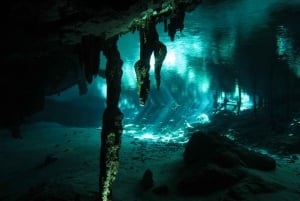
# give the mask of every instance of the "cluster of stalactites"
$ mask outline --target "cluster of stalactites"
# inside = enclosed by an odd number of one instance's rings
[[[150,81],[149,76],[150,64],[150,60],[152,53],[154,53],[155,63],[155,75],[157,88],[159,89],[160,85],[160,74],[162,65],[164,60],[167,53],[167,49],[165,45],[159,40],[159,36],[156,29],[156,21],[154,17],[150,15],[145,20],[145,26],[140,27],[139,31],[140,35],[140,59],[136,62],[134,66],[137,80],[139,100],[140,105],[144,105],[147,99],[150,89]]]
[[[156,10],[148,10],[142,18],[135,20],[131,23],[129,27],[133,32],[137,29],[139,30],[140,40],[140,57],[134,66],[137,80],[139,100],[140,105],[145,105],[150,89],[150,81],[149,76],[150,64],[150,60],[152,53],[154,54],[155,62],[154,66],[155,70],[155,76],[157,88],[159,89],[161,81],[161,76],[160,74],[163,62],[165,58],[167,53],[167,49],[165,45],[159,40],[159,36],[156,28],[156,24],[161,21],[163,21],[165,26],[164,27],[165,32],[167,32],[172,42],[174,41],[175,35],[177,30],[182,31],[184,27],[185,8],[185,4],[181,1],[177,1],[173,0],[175,1],[170,1],[170,4],[164,5],[160,8]],[[170,21],[168,25],[168,23],[168,17]]]
[[[102,37],[91,35],[86,35],[82,37],[81,42],[78,47],[79,60],[82,67],[85,75],[84,76],[87,82],[90,83],[92,82],[94,76],[99,74],[99,69],[100,59],[99,55],[101,50],[103,47],[104,41]]]
[[[193,2],[197,4],[202,1],[197,0],[195,1],[191,0],[187,1],[177,0],[173,0],[171,1],[167,1],[161,4],[161,6],[155,9],[150,9],[144,12],[143,14],[144,15],[139,18],[134,19],[129,25],[128,27],[130,31],[134,33],[137,30],[143,29],[147,28],[148,24],[148,19],[150,18],[154,18],[156,22],[156,23],[161,22],[165,23],[164,24],[164,31],[167,32],[172,42],[174,40],[176,32],[177,30],[182,31],[184,27],[184,23],[185,11],[188,5],[193,5]]]
[[[172,11],[174,12],[173,14],[170,18],[170,22],[167,26],[165,25],[165,31],[167,31],[169,36],[172,42],[173,40],[174,42],[175,35],[177,30],[182,31],[184,27],[185,8],[185,7],[183,3],[178,3],[176,7],[177,8]],[[166,25],[166,22],[164,22],[165,23]]]

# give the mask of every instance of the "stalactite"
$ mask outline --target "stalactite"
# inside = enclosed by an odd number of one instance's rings
[[[123,62],[121,59],[120,54],[117,47],[117,41],[119,37],[117,36],[105,41],[103,52],[104,55],[107,59],[105,74],[106,78],[107,86],[107,107],[118,107],[118,103],[121,91],[121,86],[122,68]]]
[[[159,41],[159,36],[156,29],[156,24],[155,17],[149,15],[145,18],[143,26],[139,27],[140,39],[140,59],[136,62],[134,66],[137,78],[138,88],[139,99],[140,105],[144,105],[148,96],[150,88],[149,69],[150,71],[150,59],[153,52],[154,52],[155,62],[155,73],[157,88],[161,87],[160,86],[160,73],[163,62],[167,53],[167,48],[163,43]]]
[[[149,74],[150,64],[147,64],[141,60],[140,60],[136,62],[134,66],[137,79],[138,88],[139,100],[140,105],[144,105],[148,96],[150,88],[150,83]]]
[[[168,30],[168,23],[166,17],[163,21],[164,25],[164,32],[167,32]]]
[[[112,185],[116,177],[118,171],[119,161],[119,154],[121,143],[121,137],[123,130],[122,123],[123,115],[118,106],[119,99],[121,90],[121,86],[122,68],[123,62],[120,57],[120,54],[117,48],[117,43],[118,37],[114,37],[105,41],[104,45],[103,52],[107,59],[106,70],[105,72],[107,85],[107,106],[104,112],[103,117],[101,136],[100,163],[99,188],[99,197],[100,201],[112,201]]]
[[[119,153],[121,145],[121,137],[123,130],[122,123],[123,115],[118,106],[121,90],[121,86],[122,68],[123,62],[120,57],[120,54],[117,48],[117,44],[118,36],[117,36],[103,42],[103,52],[107,59],[105,74],[107,85],[107,107],[104,112],[101,135],[100,164],[99,187],[99,197],[100,201],[112,201],[112,185],[117,175],[119,163]],[[154,53],[155,63],[155,75],[157,88],[159,89],[160,85],[160,76],[161,68],[167,52],[167,48],[163,43],[159,41],[159,36],[156,29],[156,23],[160,16],[157,14],[151,13],[139,21],[134,21],[130,28],[133,32],[137,29],[139,30],[140,38],[140,59],[134,64],[138,86],[138,93],[141,106],[145,104],[150,88],[149,69],[150,71],[150,60],[152,53]],[[176,26],[171,25],[167,28],[183,30],[184,9],[177,8],[175,17],[172,22],[174,24],[174,20],[178,20]],[[87,54],[83,54],[84,61],[94,61],[92,56],[87,57]],[[166,11],[162,11],[163,14],[167,13],[170,6]],[[92,62],[89,67],[94,66]],[[89,70],[94,73],[93,68]],[[90,75],[88,76],[89,80],[91,80]]]
[[[175,10],[174,8],[174,13],[172,17],[170,18],[170,22],[167,29],[168,30],[168,34],[170,37],[171,41],[174,41],[175,35],[177,30],[182,31],[184,27],[185,8],[185,7],[184,3],[178,3],[176,6]]]
[[[157,87],[158,90],[160,87],[160,74],[162,65],[164,60],[167,53],[167,51],[166,46],[162,44],[162,43],[158,41],[159,44],[154,48],[155,65],[155,75]]]
[[[84,69],[85,77],[88,83],[91,83],[94,75],[97,75],[99,70],[100,57],[99,56],[100,51],[102,42],[100,37],[98,37],[91,35],[85,35],[87,36],[83,36],[81,42],[79,46],[79,57],[81,65]]]

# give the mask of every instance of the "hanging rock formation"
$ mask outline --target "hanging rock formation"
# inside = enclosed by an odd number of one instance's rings
[[[163,43],[159,41],[159,36],[156,30],[156,18],[148,14],[145,18],[143,25],[139,28],[140,42],[140,59],[136,62],[134,66],[137,78],[139,99],[140,105],[144,105],[146,101],[150,88],[149,69],[150,71],[150,59],[153,52],[154,52],[155,62],[155,76],[158,89],[160,85],[160,73],[163,61],[165,57],[167,52],[167,48]]]
[[[79,49],[79,59],[80,63],[84,70],[85,78],[88,83],[92,83],[93,77],[93,76],[98,74],[99,69],[100,59],[99,55],[101,47],[102,42],[100,37],[97,37],[93,35],[86,35],[82,37],[81,42],[78,49]]]
[[[113,37],[113,38],[106,40],[104,44],[103,52],[107,59],[106,68],[105,72],[107,85],[107,107],[104,112],[103,117],[103,125],[101,133],[100,165],[99,186],[100,200],[105,201],[111,201],[112,185],[116,177],[118,171],[119,161],[119,152],[121,144],[121,137],[123,129],[122,124],[123,115],[118,106],[119,99],[121,91],[121,87],[122,69],[123,62],[120,57],[120,54],[117,48],[117,43],[118,37]]]
[[[170,19],[170,23],[167,25],[167,29],[169,37],[170,37],[171,41],[174,41],[175,35],[177,30],[182,31],[184,27],[185,8],[185,4],[183,2],[179,2],[181,3],[176,4],[176,6],[174,10],[174,13]]]
[[[139,29],[146,35],[141,37],[141,40],[154,40],[152,44],[146,43],[141,45],[141,60],[136,67],[139,81],[141,102],[145,102],[149,89],[147,78],[149,56],[153,51],[156,59],[155,72],[158,88],[160,84],[160,70],[166,51],[165,46],[159,42],[155,27],[155,23],[162,22],[166,23],[166,30],[173,34],[178,30],[182,30],[184,11],[191,10],[202,1],[200,0],[178,0],[132,1],[97,1],[93,0],[85,1],[77,0],[25,1],[18,0],[9,2],[2,8],[3,29],[1,37],[1,65],[5,69],[0,75],[2,96],[0,104],[1,115],[0,128],[8,128],[14,133],[23,122],[26,117],[43,109],[44,97],[57,94],[77,84],[80,96],[86,94],[93,77],[99,75],[98,65],[100,61],[98,53],[101,48],[101,41]],[[13,88],[12,82],[17,88]],[[25,94],[30,91],[30,95]]]
[[[100,167],[99,185],[100,199],[102,201],[111,201],[112,197],[112,185],[117,175],[119,162],[119,154],[121,143],[121,137],[123,129],[122,124],[123,115],[118,106],[121,90],[122,65],[123,63],[120,57],[120,54],[117,48],[117,43],[118,37],[113,37],[104,41],[103,52],[107,59],[105,74],[107,85],[107,107],[104,112],[103,117],[103,126],[101,134]],[[137,80],[139,99],[140,105],[144,105],[148,96],[150,88],[149,69],[150,71],[150,60],[152,53],[154,53],[155,63],[155,77],[158,90],[160,86],[160,73],[163,62],[167,53],[167,48],[163,43],[159,41],[159,36],[156,30],[156,25],[161,19],[167,17],[166,13],[169,15],[172,10],[169,8],[160,12],[154,11],[147,12],[141,20],[136,20],[131,24],[130,29],[134,31],[137,29],[139,31],[140,39],[140,58],[134,65]],[[86,68],[85,67],[88,81],[91,81],[93,74],[98,74],[94,64],[97,64],[98,60],[93,55],[98,46],[94,44],[90,46],[92,56],[88,57],[83,53],[83,57],[86,58],[88,66]],[[177,26],[172,26],[171,29],[176,32]],[[179,24],[183,24],[183,17],[179,23]],[[174,36],[170,38],[174,41]],[[178,18],[176,16],[173,21]]]
[[[165,31],[167,31],[170,37],[171,41],[174,41],[175,34],[177,30],[182,31],[183,27],[184,18],[186,9],[189,4],[183,1],[170,1],[169,3],[161,4],[163,5],[155,10],[149,9],[144,15],[141,19],[134,19],[129,27],[132,31],[139,30],[140,44],[140,59],[136,62],[134,67],[135,69],[138,85],[139,102],[142,107],[145,103],[149,93],[150,87],[149,71],[150,69],[150,60],[152,53],[154,53],[155,63],[155,76],[157,88],[159,90],[161,78],[160,74],[162,65],[167,53],[167,47],[159,40],[159,36],[156,29],[156,24],[159,22],[164,22],[165,26]],[[170,17],[170,23],[167,22]]]
[[[99,200],[104,201],[111,201],[112,185],[118,171],[120,143],[123,129],[122,124],[123,115],[118,106],[121,90],[122,62],[117,46],[117,41],[120,35],[136,30],[140,31],[140,59],[134,65],[138,83],[138,91],[141,105],[145,104],[150,88],[149,72],[151,54],[154,53],[155,61],[155,76],[158,89],[160,85],[160,71],[167,52],[166,46],[159,41],[159,37],[155,27],[157,23],[162,22],[166,23],[171,19],[170,25],[165,27],[173,41],[175,31],[183,29],[184,10],[195,7],[202,0],[182,0],[124,1],[120,2],[108,1],[52,0],[54,1],[12,1],[8,3],[2,13],[4,17],[3,33],[1,47],[2,52],[0,61],[5,70],[0,75],[2,96],[0,104],[1,116],[0,126],[11,130],[14,136],[20,137],[19,128],[26,116],[43,109],[44,97],[59,93],[77,84],[80,96],[86,94],[88,84],[92,83],[94,77],[99,75],[100,54],[101,50],[107,59],[105,74],[107,86],[107,106],[103,114],[101,137],[99,191]],[[19,88],[10,87],[12,83]]]

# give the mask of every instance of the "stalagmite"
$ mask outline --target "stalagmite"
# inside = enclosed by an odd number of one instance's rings
[[[112,185],[116,177],[118,171],[119,161],[119,152],[121,144],[121,137],[123,130],[122,123],[123,115],[118,106],[119,99],[121,91],[121,86],[122,68],[123,62],[120,57],[120,54],[117,48],[117,43],[118,37],[113,37],[113,38],[106,40],[104,44],[103,52],[107,59],[107,61],[105,73],[107,85],[107,106],[104,112],[103,117],[101,136],[100,163],[99,188],[100,197],[100,201],[112,201]]]

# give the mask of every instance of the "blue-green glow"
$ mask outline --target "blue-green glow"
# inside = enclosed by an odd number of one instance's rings
[[[184,129],[190,127],[195,123],[205,124],[210,122],[214,100],[214,94],[218,93],[217,102],[221,105],[226,97],[229,101],[227,109],[237,113],[236,105],[241,97],[241,111],[253,108],[253,98],[246,93],[249,89],[241,88],[240,98],[237,82],[233,92],[220,92],[217,87],[223,85],[215,82],[218,76],[214,75],[210,67],[214,65],[231,65],[232,59],[235,55],[235,49],[240,47],[238,43],[254,36],[255,30],[266,25],[267,17],[270,13],[270,8],[277,3],[284,3],[280,0],[266,0],[263,4],[258,0],[244,0],[242,1],[225,1],[221,7],[204,8],[200,6],[192,12],[186,14],[184,23],[185,27],[182,32],[177,31],[174,41],[171,41],[162,23],[157,25],[159,39],[167,46],[167,54],[161,69],[161,86],[157,91],[154,70],[154,56],[152,55],[150,61],[150,90],[148,98],[144,107],[140,107],[138,99],[137,82],[134,65],[139,59],[140,52],[139,35],[138,31],[119,36],[118,46],[123,64],[122,69],[123,73],[121,87],[121,95],[119,101],[119,106],[124,115],[124,133],[141,140],[172,142],[170,141],[183,142],[187,139]],[[287,57],[289,66],[300,78],[300,56],[297,51],[288,25],[278,25],[276,32],[277,48],[277,55]],[[97,97],[97,104],[105,105],[107,94],[106,79],[102,77],[95,77],[93,81],[88,87],[88,95]],[[65,99],[71,100],[79,94],[76,86],[60,94],[63,96],[53,98],[65,101]],[[100,58],[100,68],[103,72],[106,67],[106,57],[101,53]],[[240,82],[244,84],[250,80],[245,79]],[[236,67],[243,69],[244,65]],[[257,4],[262,5],[257,9]]]
[[[277,35],[277,43],[278,55],[282,55],[287,54],[287,55],[291,53],[290,51],[292,50],[292,43],[288,35],[288,31],[286,27],[282,25],[280,26],[278,26],[277,29],[278,34]]]
[[[106,80],[104,79],[97,79],[95,80],[98,91],[100,96],[104,98],[106,98],[107,94],[107,89]]]
[[[300,77],[300,67],[299,69],[300,63],[300,57],[296,51],[297,47],[294,47],[294,41],[291,39],[290,34],[288,28],[282,25],[277,27],[277,36],[276,34],[277,42],[277,53],[279,56],[283,56],[287,61],[289,66],[295,74],[299,77]]]
[[[210,123],[210,120],[208,115],[204,113],[200,114],[197,118],[199,123],[201,124],[205,124]]]

